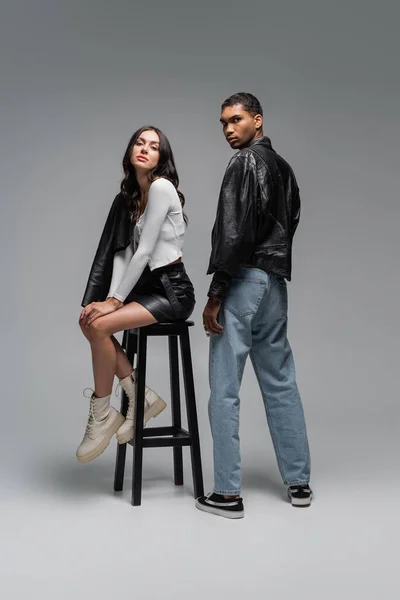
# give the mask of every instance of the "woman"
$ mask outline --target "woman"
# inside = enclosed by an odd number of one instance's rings
[[[193,287],[182,263],[182,251],[186,221],[183,213],[184,197],[178,190],[179,181],[171,148],[166,136],[156,127],[146,126],[135,132],[129,143],[123,159],[124,178],[121,184],[121,191],[113,202],[90,273],[79,321],[81,328],[91,347],[95,388],[90,400],[89,417],[84,438],[76,451],[78,460],[84,463],[92,460],[104,451],[115,432],[119,443],[125,443],[134,437],[134,408],[135,394],[134,371],[121,346],[113,334],[123,330],[141,327],[160,322],[168,322],[187,319],[193,311],[195,300]],[[116,375],[129,400],[126,418],[109,405],[114,376]],[[146,388],[145,407],[145,420],[157,416],[167,405],[153,390]]]

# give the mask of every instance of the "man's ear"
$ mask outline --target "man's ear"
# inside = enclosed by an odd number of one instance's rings
[[[261,129],[263,125],[263,119],[262,115],[258,114],[254,116],[255,125],[257,130]]]

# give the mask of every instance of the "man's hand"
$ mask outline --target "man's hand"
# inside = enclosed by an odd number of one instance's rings
[[[106,301],[102,302],[93,302],[87,306],[81,311],[79,321],[81,325],[86,326],[90,326],[93,321],[100,317],[111,313],[115,311],[123,306],[123,302],[113,297],[109,297]]]
[[[217,297],[213,296],[214,297],[210,297],[204,309],[203,314],[203,324],[207,337],[212,333],[219,335],[223,331],[223,327],[217,322],[217,319],[221,304],[221,300]]]

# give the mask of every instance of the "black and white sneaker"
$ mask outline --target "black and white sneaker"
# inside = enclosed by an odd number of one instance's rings
[[[312,490],[308,484],[299,484],[297,485],[293,485],[288,487],[288,496],[289,500],[294,507],[310,507],[313,496]]]
[[[243,501],[241,497],[229,499],[227,499],[222,495],[215,493],[211,493],[206,496],[202,496],[196,499],[195,505],[200,510],[221,516],[226,518],[235,519],[244,518],[244,512]]]

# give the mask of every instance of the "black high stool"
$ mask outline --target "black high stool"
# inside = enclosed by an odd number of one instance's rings
[[[134,439],[128,443],[133,447],[132,505],[136,506],[141,504],[143,448],[154,447],[173,447],[174,471],[174,485],[183,485],[183,465],[182,446],[190,446],[194,489],[194,497],[204,495],[199,435],[189,334],[189,328],[195,324],[191,321],[179,321],[172,323],[160,323],[124,332],[122,344],[132,365],[134,364],[134,355],[137,354],[137,372],[136,383],[135,432]],[[172,426],[160,427],[143,427],[147,350],[147,340],[148,336],[168,336],[169,349],[170,383],[172,407]],[[120,492],[123,488],[123,484],[127,444],[118,444],[115,469],[114,490]],[[188,431],[182,428],[181,417],[178,347],[178,337],[180,341],[181,355],[188,424]],[[121,412],[125,417],[129,400],[123,391],[121,406]]]

